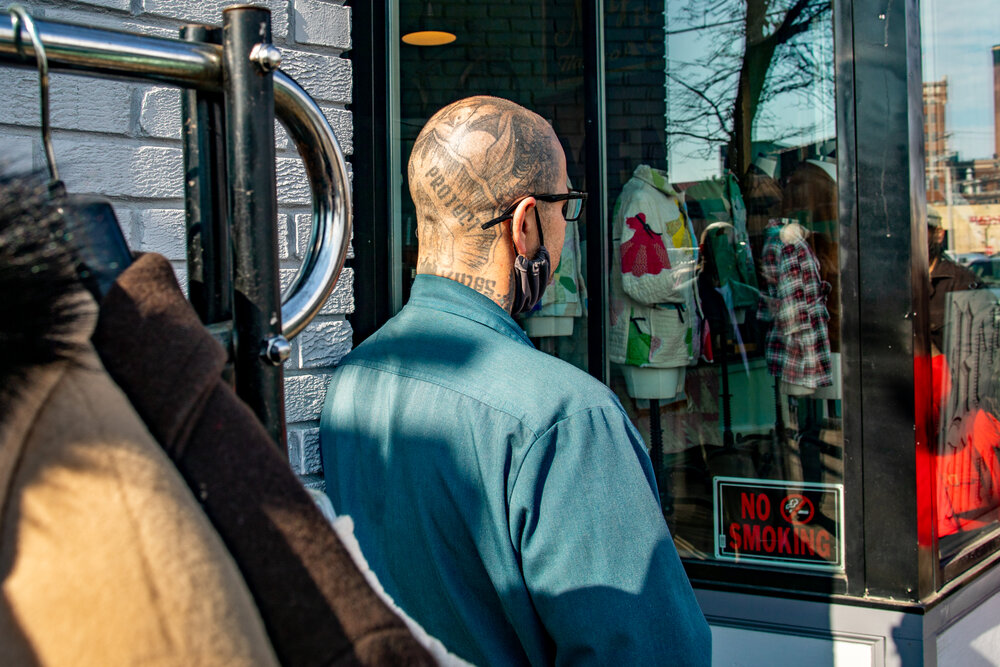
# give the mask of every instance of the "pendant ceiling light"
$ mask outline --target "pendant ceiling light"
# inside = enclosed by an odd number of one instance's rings
[[[401,38],[404,43],[416,46],[438,46],[453,43],[456,39],[456,35],[443,29],[443,25],[435,22],[432,3],[428,0],[424,11],[419,18],[416,29],[405,33]]]

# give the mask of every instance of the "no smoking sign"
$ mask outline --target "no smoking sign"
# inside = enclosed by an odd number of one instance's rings
[[[838,572],[844,569],[842,485],[725,477],[716,477],[714,483],[715,558],[744,563],[757,563]]]

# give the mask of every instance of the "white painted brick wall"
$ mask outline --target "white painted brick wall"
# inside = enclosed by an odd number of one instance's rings
[[[182,165],[180,138],[180,97],[177,90],[163,85],[106,80],[63,74],[53,74],[50,97],[56,155],[61,174],[71,192],[102,194],[111,198],[132,249],[161,253],[171,260],[182,286],[186,289]],[[292,76],[319,102],[347,156],[352,152],[352,117],[346,108],[351,96],[351,63],[342,56],[350,46],[350,10],[342,0],[261,0],[256,3],[271,8],[274,43],[284,52],[283,70]],[[317,425],[330,370],[351,347],[351,328],[344,315],[353,311],[353,271],[347,269],[317,317],[293,343],[293,356],[286,366],[286,408],[290,464],[308,486],[321,486]],[[35,17],[173,38],[184,23],[222,23],[221,9],[236,0],[82,0],[57,2],[27,0],[22,2]],[[32,70],[0,69],[0,161],[12,169],[44,168],[44,155],[41,148],[36,76]],[[311,223],[309,190],[298,154],[279,125],[276,134],[279,204],[279,252],[283,289],[292,281],[309,237]]]
[[[350,9],[337,3],[326,0],[293,0],[295,23],[295,41],[304,44],[331,46],[343,49],[350,49]]]
[[[316,101],[325,102],[350,103],[352,76],[351,62],[345,59],[332,60],[316,52],[309,52],[292,49],[283,49],[282,69],[296,80]]]

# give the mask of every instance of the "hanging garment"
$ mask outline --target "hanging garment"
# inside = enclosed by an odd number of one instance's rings
[[[0,665],[130,666],[135,665],[278,665],[258,611],[235,563],[183,480],[101,364],[88,341],[96,319],[96,304],[76,281],[75,262],[54,240],[68,238],[64,229],[48,226],[60,217],[44,183],[0,178],[0,580]]]
[[[559,266],[554,269],[552,278],[539,303],[534,309],[523,315],[520,319],[522,323],[533,318],[542,318],[563,317],[574,318],[584,316],[586,307],[586,290],[581,271],[581,257],[578,225],[578,221],[567,221],[564,241]]]
[[[277,664],[256,607],[234,562],[189,490],[91,350],[72,361],[32,371],[19,404],[11,412],[0,437],[0,466],[7,475],[0,538],[0,571],[3,577],[4,604],[0,606],[0,664],[129,665],[149,663],[181,665],[258,665]]]
[[[984,289],[953,290],[944,295],[939,336],[943,338],[943,350],[948,361],[950,390],[940,416],[944,426],[951,420],[981,407],[1000,415],[1000,290]]]
[[[768,225],[761,262],[763,275],[767,283],[768,296],[763,298],[757,317],[772,324],[766,336],[766,358],[770,374],[788,383],[814,389],[832,384],[831,361],[827,322],[826,300],[831,286],[820,278],[819,265],[800,228],[794,223],[786,227],[783,220],[773,220]]]
[[[746,261],[743,256],[749,257],[749,241],[744,234],[741,241],[734,233],[734,227],[729,223],[712,223],[702,234],[700,247],[706,262],[706,268],[701,278],[715,290],[726,288],[730,295],[729,308],[746,309],[756,306],[759,300],[759,292],[756,286],[756,275],[751,261]],[[706,291],[701,290],[702,298],[706,300],[705,307],[708,310]]]
[[[665,172],[641,164],[626,184],[615,205],[612,226],[614,244],[611,281],[609,357],[612,362],[650,368],[667,368],[693,365],[699,356],[701,316],[695,288],[697,275],[697,248],[693,229],[684,211],[682,199],[667,181]]]
[[[1000,423],[995,416],[984,410],[977,408],[946,425],[945,440],[937,453],[938,493],[938,537],[987,526],[1000,519]]]
[[[695,236],[700,238],[707,226],[714,222],[727,222],[732,224],[734,220],[734,213],[742,212],[742,219],[745,225],[746,217],[746,212],[743,200],[731,201],[728,182],[726,178],[713,178],[700,181],[674,184],[674,186],[683,196],[687,212],[694,230]]]
[[[205,330],[178,287],[168,260],[150,253],[137,259],[120,277],[104,299],[93,340],[108,369],[196,495],[236,561],[254,597],[280,662],[284,665],[426,665],[434,662],[397,617],[378,599],[261,424],[220,378],[226,352]]]
[[[947,347],[948,343],[961,345],[960,339],[953,336],[950,341],[946,340],[946,332],[963,330],[958,318],[962,317],[965,327],[971,326],[971,321],[965,321],[964,317],[971,317],[974,311],[969,307],[964,306],[969,299],[974,301],[985,299],[987,303],[980,307],[988,310],[992,304],[987,302],[997,300],[994,295],[985,293],[980,297],[975,296],[981,287],[978,277],[969,269],[958,264],[945,256],[940,256],[934,266],[930,275],[930,290],[928,300],[928,316],[930,324],[930,336],[932,344],[941,352],[948,353],[953,359],[958,357],[951,356],[954,352]],[[974,349],[967,349],[962,353],[975,353]],[[956,306],[953,310],[951,303],[954,298]]]

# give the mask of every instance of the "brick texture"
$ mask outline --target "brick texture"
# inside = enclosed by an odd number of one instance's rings
[[[144,14],[172,19],[180,23],[200,23],[216,25],[222,25],[222,10],[226,7],[235,4],[229,0],[142,0],[142,10]],[[252,4],[270,9],[272,16],[272,38],[277,42],[283,41],[288,35],[288,3],[284,0],[259,0]]]
[[[320,310],[320,315],[333,315],[348,314],[354,312],[353,285],[353,269],[345,267],[342,272],[330,295]],[[281,269],[281,284],[283,293],[287,291],[298,271],[294,269]]]
[[[111,199],[126,238],[133,249],[161,253],[171,260],[180,283],[186,289],[182,152],[179,90],[162,84],[110,80],[58,73],[52,76],[50,99],[55,151],[61,174],[71,192],[103,194]],[[353,151],[352,117],[346,108],[351,96],[351,65],[342,52],[350,48],[350,11],[341,0],[260,0],[272,13],[272,34],[285,59],[281,68],[295,78],[320,104],[347,156]],[[314,322],[293,343],[293,358],[285,365],[290,464],[308,486],[322,487],[318,442],[318,420],[330,369],[350,348],[351,330],[343,315],[353,311],[353,273],[347,268]],[[184,23],[222,24],[222,8],[234,3],[230,0],[29,0],[22,2],[34,17],[175,39]],[[6,169],[22,170],[45,167],[38,130],[40,114],[35,71],[8,67],[0,69],[0,141]],[[301,161],[286,132],[276,123],[277,173],[279,201],[278,229],[281,282],[287,287],[297,271],[311,224],[311,196]]]
[[[326,386],[328,379],[326,374],[307,372],[294,374],[290,373],[285,377],[286,403],[286,419],[289,424],[318,421],[325,395]]]
[[[80,4],[85,5],[128,11],[131,5],[131,0],[81,0]]]
[[[132,86],[119,82],[59,74],[52,74],[50,81],[50,118],[53,128],[90,132],[126,134],[130,128]],[[0,97],[0,117],[3,123],[31,127],[40,127],[40,110],[38,92],[37,74],[32,70],[0,68],[0,90],[5,91]]]
[[[314,53],[290,49],[282,49],[283,56],[282,69],[299,83],[314,99],[324,102],[332,102],[347,103],[351,102],[352,69],[350,61],[343,59],[334,59]]]
[[[319,428],[311,425],[303,425],[289,430],[288,436],[289,444],[289,458],[293,469],[300,475],[316,475],[322,472],[321,458],[319,444]]]
[[[8,166],[7,168],[13,171],[31,171],[34,167],[34,161],[33,157],[35,140],[31,137],[27,136],[13,136],[4,138],[4,159]]]
[[[322,0],[293,0],[294,19],[295,25],[294,34],[296,42],[342,49],[350,49],[350,9],[338,3]]]

